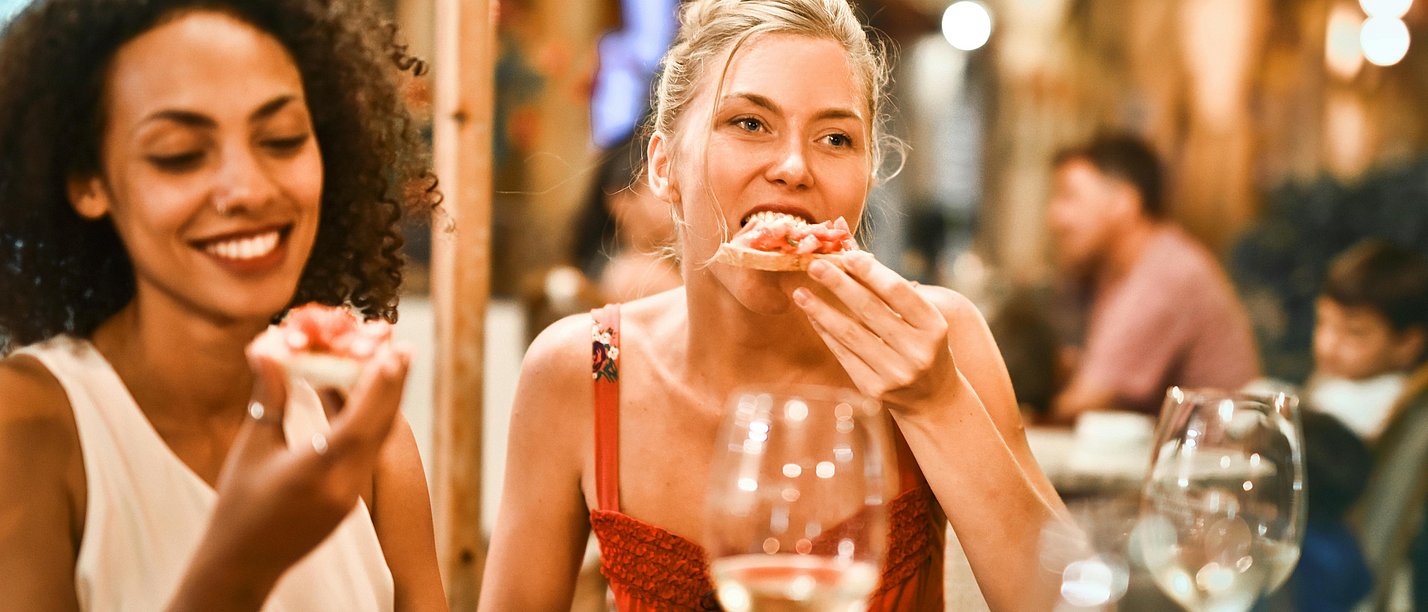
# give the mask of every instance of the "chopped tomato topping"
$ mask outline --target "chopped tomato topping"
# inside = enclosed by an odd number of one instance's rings
[[[751,219],[730,241],[733,245],[761,251],[795,254],[829,254],[858,249],[846,221],[842,216],[834,220],[811,224],[793,216],[760,214]]]
[[[391,325],[383,321],[362,322],[349,308],[331,307],[315,304],[308,304],[292,309],[281,324],[285,342],[290,350],[328,353],[358,358],[367,358],[374,354],[378,346],[391,337]]]

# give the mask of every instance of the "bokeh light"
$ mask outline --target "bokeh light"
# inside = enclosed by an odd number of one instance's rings
[[[1405,15],[1412,4],[1412,0],[1360,0],[1360,5],[1365,13],[1372,18],[1384,18],[1399,19]]]
[[[1360,31],[1360,42],[1365,58],[1371,63],[1381,66],[1389,66],[1397,63],[1405,56],[1410,44],[1410,34],[1404,22],[1396,18],[1386,18],[1374,17],[1365,21]]]
[[[963,51],[973,51],[985,45],[990,38],[992,26],[990,14],[985,6],[972,0],[962,0],[949,5],[943,14],[942,23],[943,35],[953,47]]]

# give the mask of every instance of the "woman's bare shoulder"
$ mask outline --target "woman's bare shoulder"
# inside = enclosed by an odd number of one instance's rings
[[[67,395],[60,383],[41,363],[30,356],[12,356],[0,360],[0,424],[0,487],[17,486],[30,487],[59,480],[72,481],[83,473],[74,470],[80,453],[78,433]]]
[[[545,383],[567,384],[579,379],[588,384],[589,379],[588,368],[594,320],[589,313],[579,313],[562,318],[544,329],[528,346],[521,368],[523,380],[529,377],[539,379]]]
[[[22,355],[12,355],[0,360],[0,389],[5,390],[0,395],[0,427],[11,427],[21,423],[31,426],[43,424],[63,425],[66,430],[74,430],[67,395],[59,382],[49,370],[33,357]]]

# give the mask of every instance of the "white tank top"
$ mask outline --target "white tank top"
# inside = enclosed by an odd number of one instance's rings
[[[218,494],[174,454],[145,417],[112,367],[88,341],[62,336],[17,352],[37,358],[59,381],[68,396],[76,421],[87,485],[86,518],[75,570],[75,586],[82,611],[161,611],[176,590],[186,564],[199,545]],[[282,576],[262,609],[266,612],[346,611],[391,611],[394,606],[394,586],[365,503],[361,501],[325,541]],[[308,447],[313,433],[328,431],[328,423],[316,394],[306,385],[296,384],[290,389],[285,428],[290,448]]]

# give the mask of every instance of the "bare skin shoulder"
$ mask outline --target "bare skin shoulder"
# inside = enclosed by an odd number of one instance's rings
[[[71,610],[79,608],[73,586],[75,563],[84,523],[85,475],[76,426],[63,387],[38,361],[26,356],[12,356],[0,361],[0,426],[0,574],[11,578],[0,582],[0,599],[20,609]]]
[[[591,369],[592,321],[588,314],[576,314],[556,322],[541,333],[527,350],[517,387],[508,440],[507,470],[499,510],[499,529],[493,534],[490,555],[502,563],[488,565],[481,595],[481,609],[568,610],[575,578],[590,529],[581,478],[591,447],[593,421],[590,408],[593,398]]]

